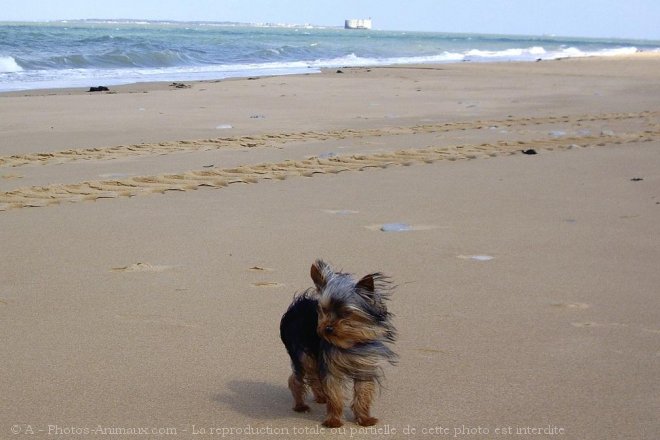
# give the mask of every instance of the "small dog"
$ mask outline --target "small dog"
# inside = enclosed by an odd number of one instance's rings
[[[294,411],[301,412],[310,410],[304,400],[307,387],[311,388],[316,402],[327,404],[327,415],[323,425],[327,427],[340,427],[344,404],[343,389],[346,382],[352,381],[354,392],[351,408],[360,426],[373,426],[378,420],[370,415],[370,408],[376,389],[383,376],[382,365],[386,362],[394,364],[397,356],[386,344],[395,342],[396,332],[385,304],[392,290],[389,279],[381,273],[368,274],[356,282],[349,274],[336,272],[320,259],[311,266],[311,277],[316,287],[307,290],[296,297],[283,316],[280,325],[280,335],[291,359],[293,372],[289,378],[288,384],[294,399]]]

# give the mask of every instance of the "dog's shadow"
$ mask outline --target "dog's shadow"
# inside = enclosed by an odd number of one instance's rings
[[[325,405],[313,403],[313,399],[307,399],[312,411],[304,414],[292,411],[293,402],[291,394],[287,387],[274,385],[270,383],[245,380],[233,380],[228,383],[229,392],[223,393],[217,393],[212,396],[213,401],[244,415],[262,420],[271,420],[289,418],[295,418],[312,421],[321,419],[325,412]]]

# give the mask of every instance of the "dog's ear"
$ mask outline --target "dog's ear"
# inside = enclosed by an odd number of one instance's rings
[[[372,298],[375,290],[374,274],[368,274],[361,279],[357,282],[356,287],[361,294],[366,295],[370,299]]]
[[[388,315],[387,309],[385,302],[389,297],[392,291],[392,288],[388,277],[379,272],[375,272],[365,276],[356,283],[356,293],[375,308],[373,308],[375,316],[379,317],[379,319],[387,319]]]
[[[316,260],[314,264],[312,264],[310,272],[311,277],[315,285],[319,291],[323,289],[327,282],[325,273],[328,267],[326,263],[319,259],[320,260]]]

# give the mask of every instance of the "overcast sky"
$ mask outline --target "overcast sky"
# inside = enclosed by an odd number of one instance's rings
[[[0,21],[34,21],[95,18],[122,18],[159,20],[263,22],[341,26],[346,18],[372,18],[375,29],[481,33],[516,34],[635,38],[660,40],[660,0],[398,0],[221,0],[0,0]]]

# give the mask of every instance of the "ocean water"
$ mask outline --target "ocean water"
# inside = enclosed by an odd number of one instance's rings
[[[546,36],[517,36],[352,30],[306,26],[262,25],[245,25],[229,23],[189,23],[84,21],[80,22],[21,23],[0,23],[0,92],[45,88],[105,86],[150,81],[180,81],[319,72],[321,68],[399,64],[549,60],[558,58],[600,55],[613,56],[643,51],[660,51],[660,41],[569,38]]]

